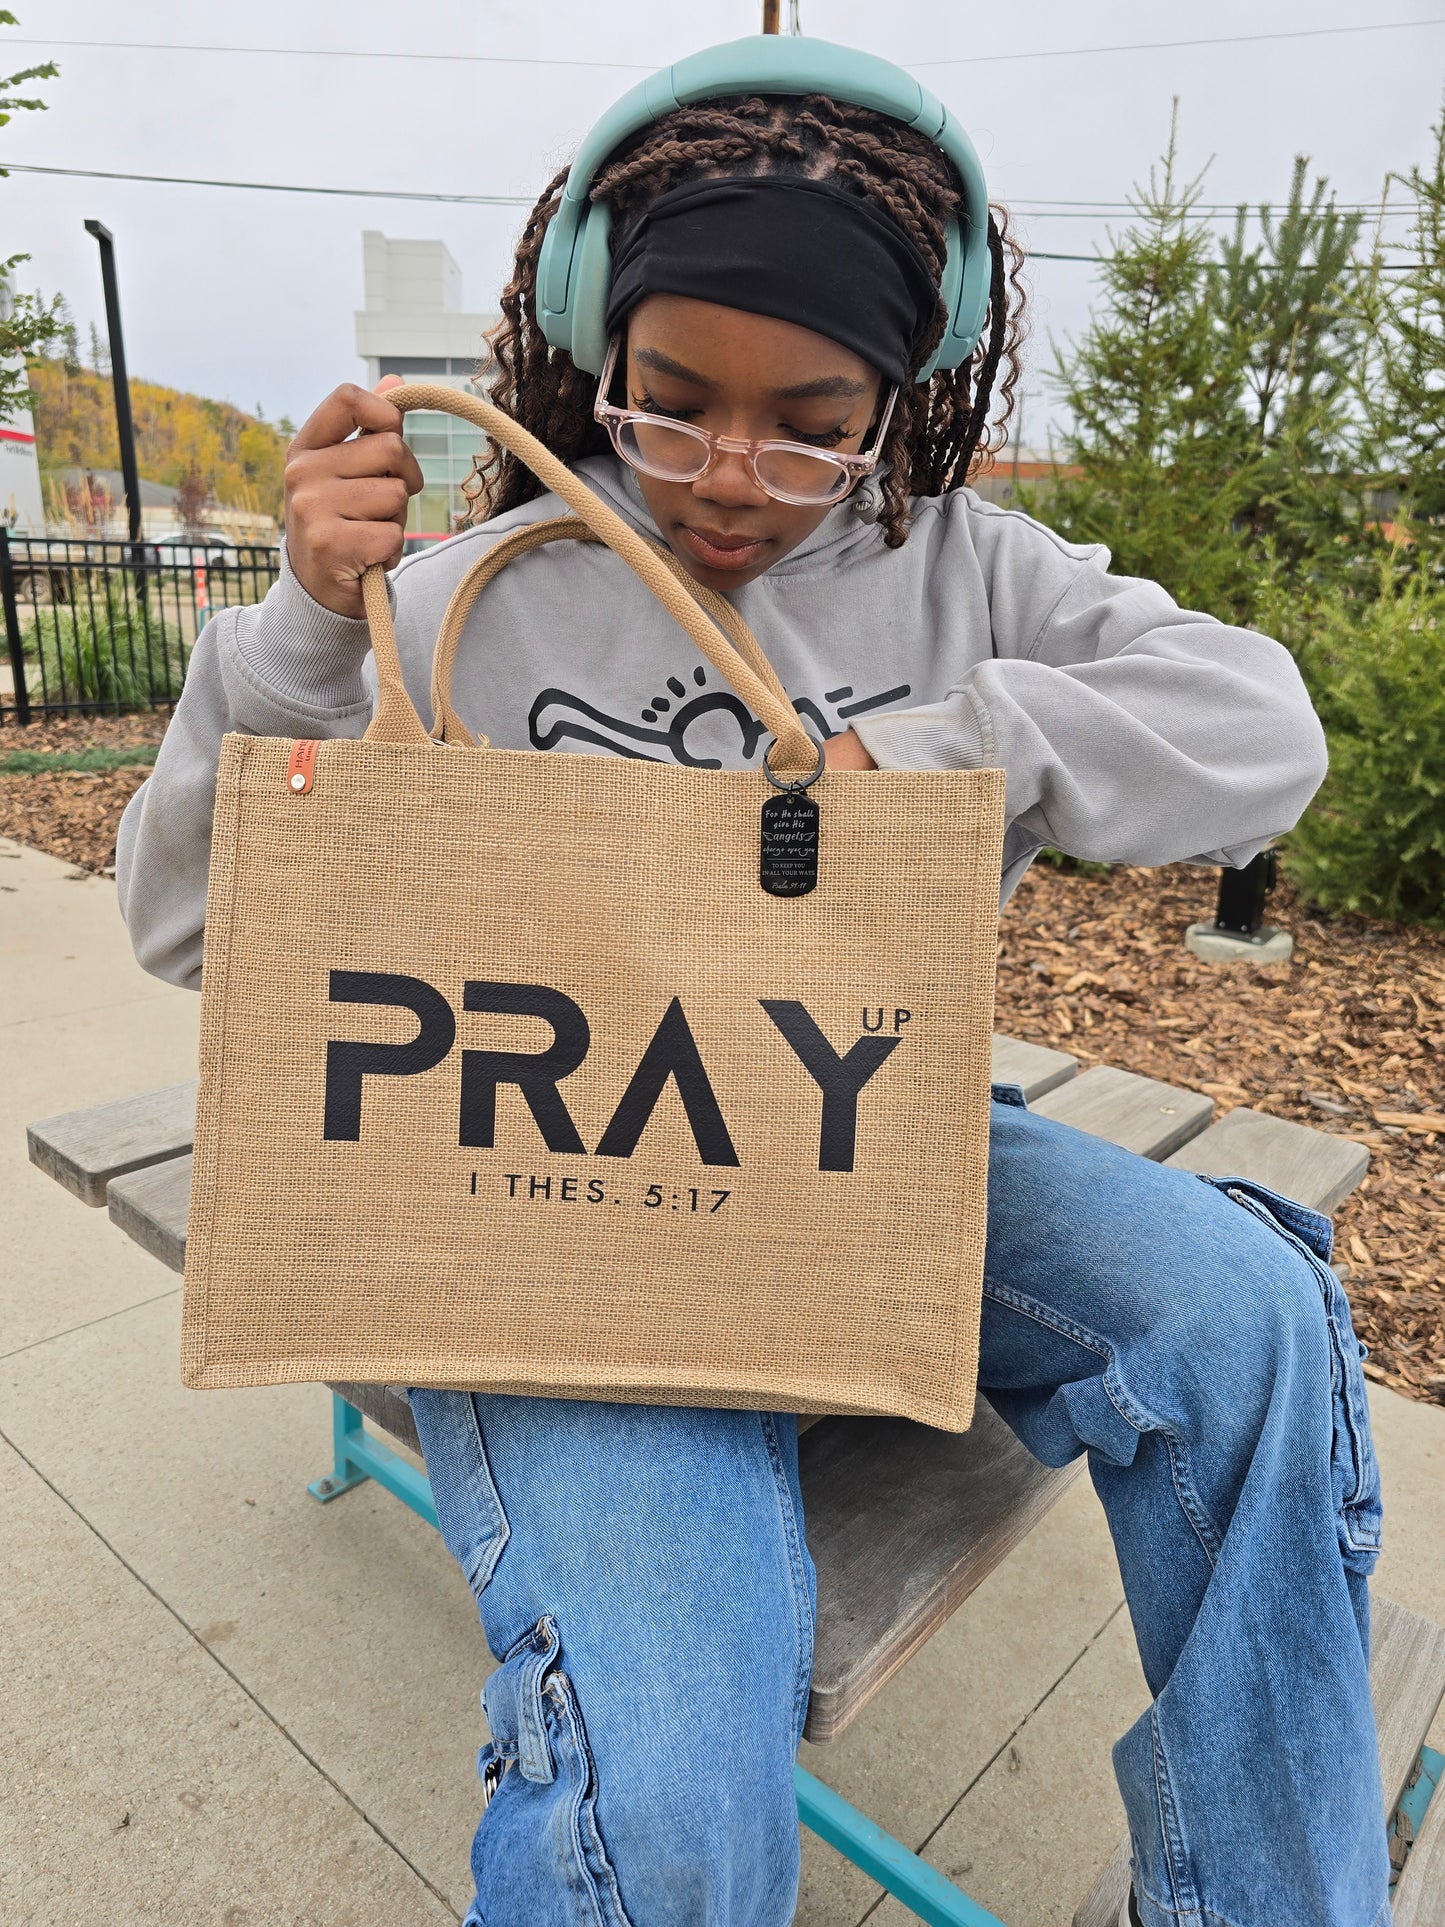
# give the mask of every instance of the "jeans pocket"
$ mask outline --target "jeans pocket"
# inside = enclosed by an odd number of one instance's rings
[[[479,1904],[486,1919],[552,1921],[541,1892],[570,1920],[579,1916],[607,1927],[629,1927],[614,1869],[602,1840],[596,1817],[597,1774],[573,1683],[561,1666],[560,1640],[555,1619],[546,1614],[510,1648],[483,1688],[483,1703],[492,1737],[478,1756],[478,1769],[491,1802],[477,1843],[507,1835],[509,1851],[473,1852]]]
[[[1383,1512],[1380,1470],[1375,1452],[1362,1362],[1367,1352],[1355,1335],[1348,1298],[1337,1278],[1323,1263],[1315,1265],[1321,1284],[1331,1341],[1335,1417],[1334,1466],[1335,1491],[1340,1510],[1341,1546],[1348,1566],[1366,1576],[1374,1569],[1381,1545]]]
[[[1206,1181],[1260,1218],[1304,1257],[1319,1288],[1325,1313],[1330,1352],[1333,1429],[1331,1468],[1341,1554],[1346,1566],[1366,1577],[1373,1570],[1380,1551],[1383,1515],[1380,1473],[1373,1440],[1362,1362],[1366,1352],[1354,1332],[1347,1295],[1326,1262],[1333,1238],[1329,1219],[1248,1179],[1206,1177]]]
[[[443,1540],[478,1599],[489,1581],[508,1538],[510,1530],[487,1457],[474,1399],[468,1392],[409,1387],[408,1395],[425,1459]]]

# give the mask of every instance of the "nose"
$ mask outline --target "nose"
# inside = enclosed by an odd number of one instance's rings
[[[755,481],[749,472],[744,455],[729,451],[719,451],[714,465],[691,486],[695,498],[728,507],[756,507],[766,505],[771,499]]]

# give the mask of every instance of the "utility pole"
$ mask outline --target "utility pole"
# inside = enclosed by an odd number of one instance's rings
[[[138,545],[142,532],[142,509],[131,404],[122,333],[113,236],[99,220],[87,219],[85,229],[97,240],[100,250],[110,356],[121,463],[128,513],[129,540]]]

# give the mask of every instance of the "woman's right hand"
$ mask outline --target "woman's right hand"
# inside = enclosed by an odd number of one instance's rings
[[[372,563],[392,567],[401,558],[409,497],[424,487],[420,467],[402,437],[403,414],[383,398],[384,390],[401,384],[397,376],[388,376],[374,393],[350,383],[337,388],[307,420],[289,447],[284,477],[287,555],[294,575],[314,600],[341,616],[362,617],[361,576]]]

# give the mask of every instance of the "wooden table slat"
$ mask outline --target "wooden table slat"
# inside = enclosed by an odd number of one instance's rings
[[[1215,1109],[1212,1097],[1107,1066],[1096,1066],[1049,1093],[1030,1107],[1040,1114],[1098,1136],[1153,1160],[1162,1160],[1206,1128]]]
[[[1072,1055],[1002,1034],[995,1034],[992,1041],[992,1079],[994,1083],[1014,1084],[1020,1087],[1029,1103],[1073,1078],[1078,1071],[1078,1059]]]
[[[90,1206],[105,1205],[108,1183],[115,1177],[174,1157],[192,1149],[197,1085],[193,1080],[105,1104],[40,1120],[27,1127],[30,1160]]]
[[[1074,1914],[1073,1927],[1117,1927],[1123,1904],[1129,1890],[1131,1851],[1130,1841],[1127,1834],[1118,1844],[1105,1868],[1086,1899]]]
[[[1387,1813],[1393,1811],[1445,1693],[1445,1629],[1381,1596],[1372,1595],[1371,1685],[1379,1734],[1381,1769]]]
[[[1445,1927],[1445,1786],[1441,1786],[1432,1798],[1419,1833],[1413,1845],[1398,1884],[1393,1904],[1393,1927]]]
[[[109,1217],[134,1240],[175,1271],[183,1272],[193,1156],[188,1153],[113,1179],[109,1186]]]
[[[811,1696],[805,1735],[816,1743],[835,1739],[1057,1500],[1083,1468],[1082,1458],[1064,1469],[1048,1469],[1032,1457],[982,1399],[970,1432],[951,1435],[901,1419],[827,1418],[808,1432],[799,1445],[806,1535],[818,1574],[818,1611]]]
[[[1328,1216],[1362,1180],[1371,1158],[1368,1147],[1351,1139],[1241,1107],[1226,1114],[1166,1160],[1168,1165],[1213,1176],[1244,1176]]]

